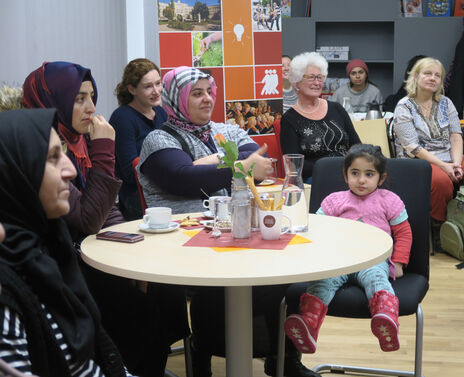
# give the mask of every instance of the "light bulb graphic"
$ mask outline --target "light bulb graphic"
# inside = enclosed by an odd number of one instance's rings
[[[235,24],[233,31],[237,38],[237,41],[240,42],[243,34],[245,30],[243,25],[241,24]]]

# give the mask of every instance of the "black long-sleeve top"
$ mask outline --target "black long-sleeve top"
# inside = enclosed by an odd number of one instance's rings
[[[315,162],[322,157],[340,156],[344,156],[351,146],[361,142],[356,132],[349,116],[341,105],[334,102],[328,101],[328,108],[326,116],[319,120],[311,120],[299,114],[295,109],[291,108],[283,115],[281,122],[281,128],[280,141],[283,154],[295,153],[304,155],[304,163],[302,175],[305,181],[311,176]]]

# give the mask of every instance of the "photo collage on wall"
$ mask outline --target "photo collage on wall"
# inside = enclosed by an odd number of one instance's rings
[[[171,69],[180,66],[192,66],[212,75],[218,87],[216,102],[212,117],[213,121],[239,125],[251,135],[269,134],[274,132],[273,122],[280,120],[282,114],[281,17],[281,1],[259,0],[158,0],[158,12],[160,65],[162,76]]]

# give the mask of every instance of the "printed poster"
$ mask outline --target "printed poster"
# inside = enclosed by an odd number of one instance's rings
[[[282,2],[289,6],[289,1],[249,0],[158,0],[158,10],[160,61],[160,67],[162,75],[171,69],[182,65],[195,67],[212,75],[218,86],[216,103],[212,117],[212,121],[237,124],[251,135],[262,135],[274,133],[274,123],[282,117],[282,97],[281,34]]]
[[[405,17],[421,17],[423,16],[422,5],[422,1],[420,0],[402,0],[403,2],[403,12]]]
[[[282,0],[281,3],[282,17],[291,17],[291,0]]]
[[[426,13],[427,17],[449,17],[450,15],[450,9],[451,7],[450,0],[427,0]]]

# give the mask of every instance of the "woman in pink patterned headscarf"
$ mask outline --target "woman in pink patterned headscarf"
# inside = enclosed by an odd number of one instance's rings
[[[208,140],[211,126],[209,121],[203,125],[194,123],[196,119],[192,120],[188,107],[189,105],[189,97],[193,86],[201,79],[207,80],[209,88],[209,95],[211,99],[211,112],[216,99],[217,86],[212,76],[196,69],[185,67],[179,67],[168,72],[163,78],[162,105],[164,109],[168,114],[169,122],[180,128],[193,133],[199,137],[204,142]],[[203,107],[208,111],[208,106]]]
[[[174,213],[198,212],[203,210],[202,201],[208,195],[226,195],[230,189],[232,178],[232,171],[228,168],[218,169],[223,151],[213,136],[222,134],[226,140],[235,141],[239,150],[238,161],[239,159],[247,170],[255,163],[254,172],[255,178],[259,180],[264,179],[272,168],[270,160],[263,156],[267,147],[260,148],[239,126],[213,122],[211,118],[216,98],[217,87],[212,76],[195,68],[181,66],[168,72],[163,76],[162,105],[168,116],[168,120],[159,130],[155,130],[148,135],[143,144],[138,167],[140,180],[148,206],[170,206]]]
[[[254,162],[254,175],[256,179],[264,179],[272,170],[272,162],[264,156],[267,146],[260,148],[240,126],[213,122],[211,118],[216,98],[217,87],[211,74],[189,67],[179,67],[165,74],[163,78],[162,105],[168,115],[168,120],[160,129],[152,131],[146,138],[142,147],[138,168],[140,181],[148,206],[164,206],[172,208],[172,213],[203,212],[202,200],[208,196],[227,195],[232,181],[232,171],[228,168],[220,168],[222,148],[218,145],[215,136],[221,134],[225,140],[235,142],[239,152],[238,157],[247,171]],[[218,351],[212,344],[222,343],[217,334],[224,334],[223,289],[203,288],[196,291],[191,302],[191,321],[194,348],[193,357],[194,375],[211,376],[210,361],[212,348]],[[270,376],[275,372],[275,357],[277,350],[272,348],[277,344],[278,309],[285,290],[284,286],[268,286],[253,288],[255,315],[263,315],[267,320],[270,352],[264,368]],[[301,364],[293,347],[293,356],[286,356],[286,375],[294,375],[300,377],[315,376]]]

